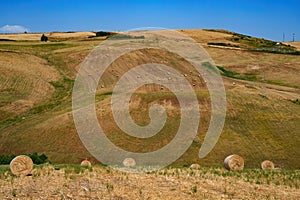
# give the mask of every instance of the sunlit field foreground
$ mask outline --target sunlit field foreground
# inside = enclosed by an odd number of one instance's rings
[[[126,199],[296,199],[300,199],[300,170],[291,171],[287,170],[266,171],[255,169],[251,169],[240,171],[228,171],[222,168],[201,168],[197,169],[181,168],[170,168],[152,172],[144,173],[128,173],[119,171],[105,166],[97,165],[90,168],[77,165],[50,165],[46,164],[41,166],[35,166],[31,176],[15,176],[11,175],[8,166],[1,166],[0,179],[1,190],[0,199],[107,199],[125,200]]]

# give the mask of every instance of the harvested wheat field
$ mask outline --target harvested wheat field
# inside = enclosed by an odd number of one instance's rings
[[[45,33],[44,35],[48,37],[51,40],[60,40],[79,39],[85,39],[89,37],[90,36],[95,36],[95,33],[91,32],[52,32],[50,33]],[[44,33],[23,33],[19,34],[0,34],[0,40],[4,40],[21,41],[40,41],[43,34]]]
[[[95,36],[95,33],[91,32],[66,32],[68,33],[64,32],[53,32],[49,34],[49,39],[79,39],[88,38],[90,36]]]
[[[41,39],[42,33],[30,33],[24,34],[26,33],[21,33],[19,34],[2,34],[0,35],[0,39],[5,40],[14,40],[12,41],[16,40],[21,41],[19,40],[26,41],[39,41]]]
[[[216,168],[201,168],[197,169],[181,168],[171,168],[145,174],[125,173],[104,166],[82,167],[78,165],[59,165],[55,166],[47,165],[35,167],[31,176],[24,176],[20,177],[12,176],[9,172],[2,169],[0,182],[1,186],[0,197],[2,199],[102,199],[128,200],[135,199],[171,199],[250,199],[284,199],[295,200],[300,198],[299,181],[300,171],[264,171],[254,170],[230,172],[224,169]]]

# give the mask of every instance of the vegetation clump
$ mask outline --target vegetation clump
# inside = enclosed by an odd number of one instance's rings
[[[43,34],[41,37],[41,41],[46,42],[48,41],[48,37]]]
[[[23,154],[29,156],[32,160],[34,164],[39,164],[37,165],[42,164],[48,162],[49,162],[48,158],[49,157],[44,154],[39,154],[35,152],[36,153],[27,154]],[[1,165],[5,165],[10,164],[10,162],[17,156],[15,155],[1,155],[0,158],[0,163]]]
[[[209,42],[206,44],[211,45],[219,46],[230,47],[239,48],[239,45],[232,44],[230,43],[216,42]]]
[[[290,101],[296,104],[300,105],[300,100],[298,99],[294,99],[296,100],[292,100]]]

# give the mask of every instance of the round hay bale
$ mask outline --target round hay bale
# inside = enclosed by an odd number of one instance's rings
[[[266,160],[262,162],[261,165],[261,169],[266,170],[273,170],[275,167],[273,162],[268,160]]]
[[[123,165],[126,167],[132,167],[136,165],[136,163],[134,159],[132,158],[125,158],[123,162]]]
[[[233,155],[227,156],[224,161],[224,167],[228,170],[242,170],[244,167],[244,160],[241,156],[234,154]]]
[[[26,175],[24,176],[31,174],[31,172],[33,168],[33,162],[31,158],[25,155],[21,155],[16,157],[10,162],[10,169],[12,174],[17,175]]]
[[[80,165],[83,166],[91,167],[91,162],[86,159],[82,161]]]
[[[199,169],[200,167],[200,165],[196,163],[195,163],[191,165],[190,168],[191,169]]]

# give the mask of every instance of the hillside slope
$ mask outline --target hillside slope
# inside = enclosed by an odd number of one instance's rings
[[[199,161],[198,152],[204,137],[210,118],[210,102],[204,81],[198,78],[195,82],[197,75],[192,73],[189,65],[183,60],[175,56],[164,52],[152,50],[145,50],[134,52],[117,60],[106,73],[105,77],[99,85],[105,84],[105,88],[99,87],[97,95],[97,112],[99,120],[106,130],[110,139],[115,143],[125,149],[141,152],[152,151],[168,143],[176,132],[178,125],[178,103],[174,96],[167,90],[161,91],[159,86],[141,87],[132,98],[131,105],[133,119],[140,124],[147,124],[149,120],[147,107],[155,102],[166,106],[169,117],[166,128],[161,132],[160,137],[154,137],[148,140],[142,140],[131,138],[118,129],[112,118],[109,108],[112,88],[120,75],[138,64],[150,62],[164,62],[187,74],[187,79],[195,85],[201,112],[201,126],[199,130],[199,142],[194,142],[187,152],[172,165],[178,166],[187,165],[197,162],[205,166],[220,166],[227,155],[237,153],[244,157],[248,168],[254,168],[259,167],[260,162],[266,159],[272,160],[277,166],[288,169],[300,168],[300,104],[295,100],[300,99],[300,56],[287,53],[296,51],[293,47],[280,44],[280,48],[286,49],[285,53],[263,51],[259,48],[264,45],[277,45],[270,42],[252,38],[248,39],[230,32],[199,30],[183,30],[182,33],[191,37],[202,45],[212,57],[222,73],[227,95],[227,115],[224,129],[215,149],[205,158]],[[42,43],[38,41],[26,41],[26,37],[18,41],[0,41],[0,78],[1,82],[0,91],[0,154],[16,154],[37,152],[46,154],[53,163],[79,163],[82,159],[87,158],[97,162],[87,151],[80,141],[75,128],[71,112],[71,92],[77,70],[84,59],[105,37],[88,38],[85,34],[79,34],[75,37],[61,38],[57,35],[55,42]],[[261,82],[265,76],[265,85]]]

